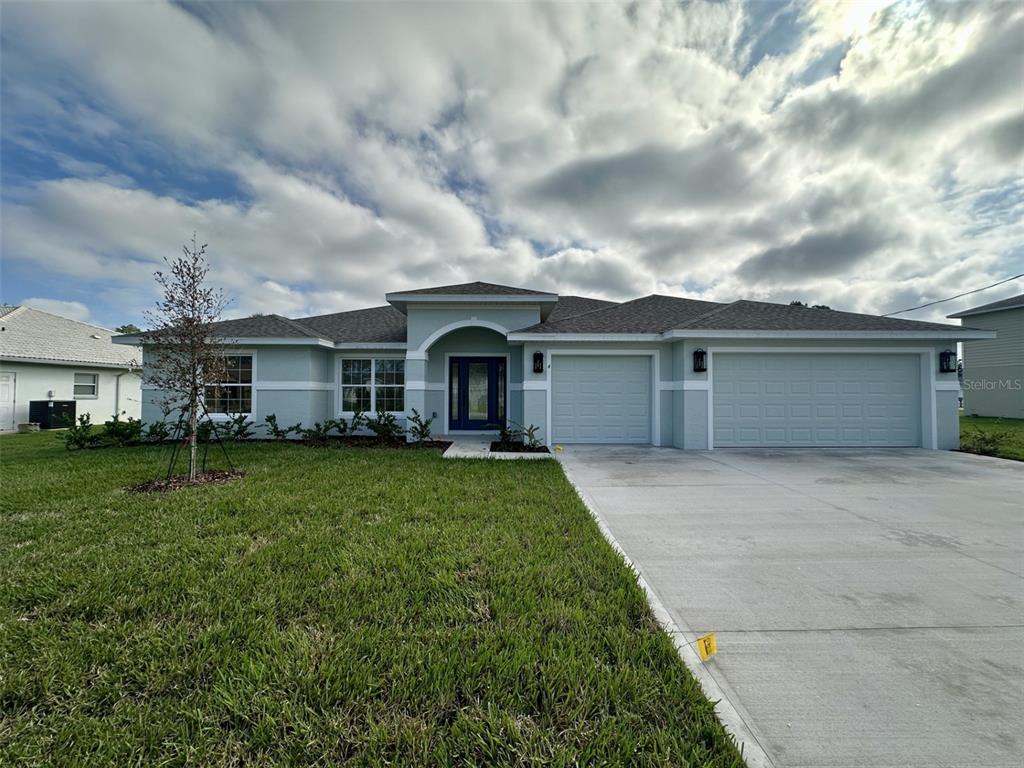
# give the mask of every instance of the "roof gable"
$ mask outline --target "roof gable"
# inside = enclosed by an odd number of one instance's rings
[[[524,288],[476,281],[474,282],[412,290],[394,291],[393,295],[412,296],[433,296],[437,295],[454,296],[527,296],[548,295],[554,297],[552,293]]]

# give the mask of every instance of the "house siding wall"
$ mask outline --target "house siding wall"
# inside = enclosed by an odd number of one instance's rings
[[[257,425],[256,434],[263,436],[263,421],[268,414],[274,413],[282,426],[300,423],[306,426],[333,416],[336,391],[334,368],[335,351],[307,346],[238,345],[237,351],[254,354],[253,411],[249,418]],[[142,395],[142,419],[147,422],[163,420],[164,393],[143,384]],[[149,375],[152,353],[147,348],[143,353],[144,382]]]
[[[541,321],[539,306],[529,305],[514,307],[499,307],[483,305],[465,304],[460,305],[408,305],[407,310],[407,338],[408,350],[412,356],[419,352],[429,352],[433,344],[424,349],[424,345],[433,334],[455,323],[485,322],[494,324],[508,331],[520,329]],[[442,340],[443,336],[435,340],[435,344]]]
[[[964,369],[963,395],[965,413],[972,415],[1009,418],[1024,418],[1024,308],[968,316],[962,320],[964,324],[976,328],[996,331],[997,338],[965,342],[963,355]]]
[[[71,366],[0,361],[0,371],[15,373],[15,384],[14,425],[29,422],[29,402],[35,400],[76,400],[76,414],[88,414],[95,425],[110,419],[115,412],[125,411],[123,417],[140,418],[142,410],[141,378],[139,374],[115,369],[91,367],[87,365]],[[97,374],[98,394],[97,398],[75,398],[74,393],[74,373]],[[118,388],[118,374],[123,374]],[[54,393],[51,399],[48,394],[51,389]]]

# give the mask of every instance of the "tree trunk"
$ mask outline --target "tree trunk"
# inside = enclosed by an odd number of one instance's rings
[[[196,396],[193,394],[189,404],[190,412],[189,465],[188,469],[190,482],[195,482],[197,473],[197,437],[198,415],[198,408]]]

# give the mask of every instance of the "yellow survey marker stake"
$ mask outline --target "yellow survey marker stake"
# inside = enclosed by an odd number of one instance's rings
[[[709,658],[717,653],[717,642],[715,633],[711,633],[698,638],[696,642],[699,655],[702,661],[707,661]]]

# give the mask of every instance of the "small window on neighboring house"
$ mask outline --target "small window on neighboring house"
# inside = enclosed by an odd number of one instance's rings
[[[98,397],[98,374],[82,373],[75,373],[73,391],[75,398],[94,398]]]
[[[379,411],[404,412],[404,359],[368,359],[343,359],[341,366],[341,411],[346,412],[364,411],[373,412]]]
[[[211,414],[252,414],[253,356],[249,355],[229,355],[225,357],[225,364],[220,376],[222,381],[214,383],[206,382],[204,396],[206,407]]]

